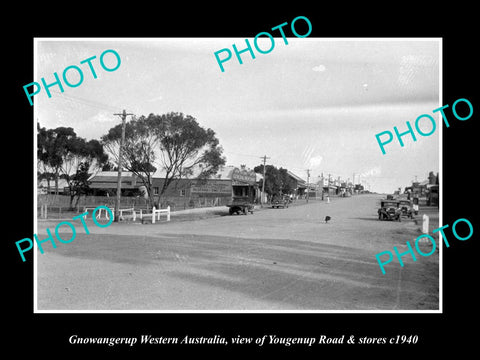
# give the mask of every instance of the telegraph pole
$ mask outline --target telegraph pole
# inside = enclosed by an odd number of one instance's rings
[[[113,114],[120,116],[122,120],[122,130],[119,149],[118,173],[117,176],[117,193],[115,205],[115,209],[114,222],[118,222],[119,218],[119,214],[121,194],[121,187],[122,165],[122,154],[125,138],[126,117],[129,115],[134,115],[129,113],[127,114],[125,109],[123,112]]]
[[[321,182],[322,198],[322,202],[324,199],[324,176],[322,171],[321,176]]]
[[[307,171],[307,189],[306,200],[307,204],[309,200],[309,195],[310,185],[309,181],[310,175],[310,169],[305,170]]]
[[[265,192],[265,178],[266,168],[265,170],[266,164],[266,160],[270,158],[265,155],[264,156],[259,158],[263,159],[263,177],[262,186],[261,203],[261,207],[263,207],[263,200]]]

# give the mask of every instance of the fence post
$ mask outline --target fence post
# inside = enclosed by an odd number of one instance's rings
[[[48,206],[49,205],[45,204],[45,209],[44,214],[46,220],[47,218],[47,210]]]
[[[423,214],[423,220],[422,229],[423,233],[428,233],[429,231],[429,216],[425,214]]]
[[[167,221],[170,221],[170,206],[168,206],[167,209]]]
[[[152,224],[156,223],[155,222],[155,209],[156,211],[155,205],[152,209]]]

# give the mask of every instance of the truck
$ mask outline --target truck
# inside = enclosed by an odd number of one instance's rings
[[[229,207],[229,215],[238,214],[248,215],[249,212],[253,214],[257,188],[258,188],[256,181],[256,175],[253,171],[245,169],[234,168],[229,176],[232,181],[232,197],[226,206]]]

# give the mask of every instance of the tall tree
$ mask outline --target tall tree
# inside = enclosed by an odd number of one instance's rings
[[[93,140],[87,141],[83,138],[78,137],[72,127],[58,127],[54,129],[47,129],[37,124],[37,157],[38,161],[37,165],[40,178],[47,178],[47,185],[52,177],[55,181],[55,193],[58,194],[58,179],[62,178],[67,181],[70,191],[70,207],[73,204],[74,197],[86,192],[88,185],[87,180],[91,173],[95,171],[108,162],[108,156],[104,153],[102,144],[97,140]]]
[[[49,138],[49,134],[44,126],[43,129],[37,121],[37,177],[38,181],[45,179],[47,182],[47,192],[50,193],[50,181],[54,179],[54,174],[50,165],[49,160],[49,142],[52,140]]]
[[[281,184],[278,170],[275,166],[271,165],[265,165],[265,178],[262,180],[266,183],[264,187],[266,193],[271,196],[277,194],[279,194],[280,190],[280,184]],[[254,172],[258,173],[263,175],[263,164],[254,167]],[[259,186],[263,187],[263,183]]]
[[[73,137],[65,144],[68,151],[63,154],[61,170],[63,178],[67,181],[70,195],[70,208],[74,207],[73,202],[76,197],[76,204],[82,194],[86,194],[89,188],[88,178],[94,173],[101,169],[108,161],[108,157],[104,152],[102,144],[97,140],[93,139],[87,142],[84,138],[77,137]]]
[[[293,193],[295,187],[295,183],[288,174],[288,170],[281,167],[278,169],[272,165],[265,165],[265,192],[271,196],[273,195]],[[263,163],[253,168],[255,172],[263,175]]]
[[[158,142],[157,136],[153,130],[151,124],[144,116],[138,118],[134,118],[125,124],[125,140],[122,153],[122,167],[136,175],[146,187],[151,207],[154,203],[152,187],[152,177],[157,168],[153,165],[156,158],[155,149]],[[119,124],[109,130],[108,133],[101,137],[102,143],[106,151],[118,169],[119,157],[119,153],[122,129],[122,125]]]
[[[149,118],[153,125],[159,142],[159,148],[161,156],[160,161],[161,168],[165,171],[165,180],[160,191],[160,197],[164,194],[173,180],[178,178],[187,177],[191,177],[197,171],[196,178],[205,179],[216,173],[221,166],[225,164],[225,159],[222,155],[223,150],[219,143],[214,131],[210,128],[206,129],[200,126],[195,118],[191,116],[176,112],[171,112],[160,116],[150,115]]]
[[[148,192],[151,205],[155,203],[152,190],[152,177],[157,168],[162,169],[164,180],[159,195],[158,201],[163,196],[174,179],[187,178],[194,176],[198,178],[206,178],[217,172],[220,166],[225,164],[225,159],[222,155],[222,149],[212,129],[205,129],[199,125],[194,117],[180,113],[171,112],[163,115],[157,115],[151,114],[146,117],[135,118],[126,123],[122,165],[141,179]],[[117,125],[101,138],[106,150],[117,165],[121,134],[121,126]]]
[[[61,173],[64,158],[67,156],[70,150],[69,144],[72,139],[76,137],[76,135],[73,128],[59,127],[55,129],[50,129],[40,128],[39,123],[37,126],[37,155],[39,163],[42,164],[43,169],[43,173],[49,172],[49,173],[53,174],[53,178],[55,182],[55,194],[58,194],[58,180]]]
[[[284,194],[288,194],[293,193],[295,189],[295,185],[296,185],[294,181],[288,174],[288,170],[281,167],[280,167],[278,171],[279,179],[280,177],[281,187],[281,192]]]

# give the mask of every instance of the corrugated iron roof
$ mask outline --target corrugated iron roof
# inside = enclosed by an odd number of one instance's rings
[[[305,183],[306,185],[306,181],[301,178],[293,173],[291,171],[287,170],[287,174],[296,180],[298,181],[296,182]]]
[[[117,183],[116,181],[114,182],[94,182],[89,185],[90,188],[103,189],[116,189],[117,187]],[[138,187],[133,185],[122,183],[121,186],[122,189],[134,189]]]
[[[103,171],[91,176],[88,180],[94,183],[104,183],[117,182],[117,171]],[[227,166],[222,166],[215,175],[213,175],[208,179],[217,180],[231,180],[231,175],[234,169],[239,167],[229,165]],[[125,171],[122,174],[122,183],[126,181],[131,181],[135,179],[137,180],[137,185],[141,185],[142,181],[136,177],[133,173]],[[164,179],[166,174],[163,169],[159,169],[152,175],[152,179]],[[201,168],[197,167],[194,172],[189,178],[194,180],[200,173]],[[260,174],[256,174],[256,181],[263,179],[263,176]]]
[[[92,179],[95,179],[95,181],[103,181],[108,178],[108,179],[112,178],[117,179],[118,173],[117,171],[101,171],[99,172],[91,175],[88,179],[88,181],[92,181]],[[122,179],[126,178],[127,179],[131,180],[135,178],[136,177],[133,173],[126,171],[122,171]],[[112,180],[108,180],[106,181],[110,181]]]

